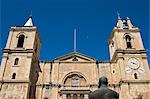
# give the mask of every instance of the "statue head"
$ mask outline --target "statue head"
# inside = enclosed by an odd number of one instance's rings
[[[108,84],[108,80],[105,76],[101,76],[103,77],[100,77],[99,82],[99,86],[97,87],[101,88],[99,87],[103,85],[107,86]]]

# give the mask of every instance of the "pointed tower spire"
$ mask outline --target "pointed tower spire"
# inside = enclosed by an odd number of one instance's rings
[[[117,10],[118,20],[121,20],[120,14]]]
[[[25,26],[33,26],[32,15],[30,13],[30,16],[24,25]]]
[[[127,17],[127,22],[129,29],[133,28],[133,26],[131,20],[130,21],[129,17]]]
[[[116,27],[118,28],[122,28],[123,27],[123,23],[120,16],[120,14],[117,10],[118,19]]]
[[[73,51],[76,52],[77,48],[76,50],[76,29],[74,29],[74,47]]]

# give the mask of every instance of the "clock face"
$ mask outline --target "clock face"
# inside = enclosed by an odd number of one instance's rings
[[[128,61],[128,66],[133,69],[135,69],[139,68],[140,65],[138,60],[135,58],[130,58]]]

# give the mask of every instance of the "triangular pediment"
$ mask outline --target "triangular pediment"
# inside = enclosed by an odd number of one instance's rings
[[[55,59],[54,60],[54,61],[65,62],[96,62],[96,59],[90,57],[80,53],[76,52],[72,52],[72,53],[67,54],[59,57]]]

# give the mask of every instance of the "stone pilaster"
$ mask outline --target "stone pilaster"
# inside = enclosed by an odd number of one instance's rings
[[[62,99],[67,99],[67,98],[66,94],[63,94],[62,97]]]
[[[89,99],[88,94],[85,94],[84,97],[84,99]]]

